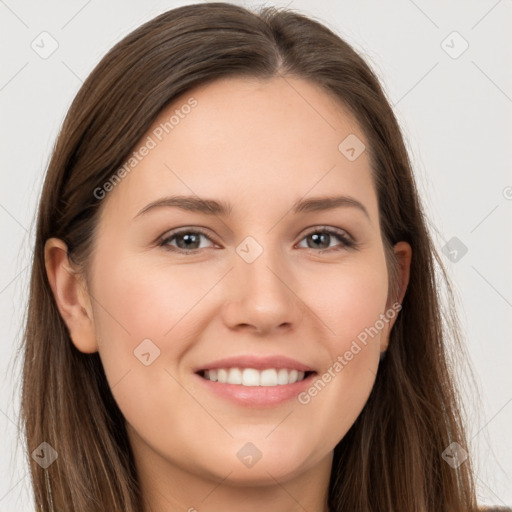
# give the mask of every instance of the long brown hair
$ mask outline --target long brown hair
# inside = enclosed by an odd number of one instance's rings
[[[460,409],[446,349],[447,333],[439,298],[439,286],[446,277],[428,232],[400,128],[376,76],[352,47],[322,24],[289,9],[264,8],[256,12],[227,3],[191,4],[171,10],[140,26],[112,48],[91,73],[76,96],[63,123],[48,168],[39,205],[23,351],[22,426],[25,430],[28,455],[42,442],[48,442],[59,456],[46,470],[28,456],[37,511],[109,511],[140,512],[144,510],[134,462],[122,414],[112,396],[98,353],[86,354],[77,350],[59,313],[45,272],[44,245],[47,238],[58,237],[67,243],[70,258],[87,272],[101,202],[92,193],[114,175],[163,109],[179,95],[200,84],[224,77],[245,75],[264,79],[291,74],[319,85],[350,109],[362,128],[369,143],[370,160],[377,191],[383,239],[388,249],[403,239],[413,247],[410,280],[400,314],[391,332],[388,353],[380,364],[374,387],[361,415],[335,448],[328,499],[331,511],[465,512],[477,509],[469,459],[454,469],[441,455],[453,441],[467,448]]]

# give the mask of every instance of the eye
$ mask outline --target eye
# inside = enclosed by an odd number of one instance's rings
[[[316,249],[320,249],[320,252],[340,251],[346,248],[352,248],[356,246],[355,242],[351,239],[347,233],[341,230],[330,228],[317,228],[316,230],[309,232],[302,240],[307,240],[307,248]],[[342,243],[337,246],[332,247],[329,243],[336,239]]]
[[[308,233],[302,240],[306,240],[307,248],[314,249],[319,249],[319,253],[344,250],[343,249],[356,247],[356,244],[350,236],[342,230],[331,228],[319,228]],[[201,245],[201,238],[212,241],[210,237],[203,231],[196,228],[194,229],[184,229],[170,233],[158,242],[159,246],[172,251],[188,255],[193,255],[197,250],[208,248]],[[330,243],[336,238],[339,243],[333,247]]]
[[[210,237],[207,234],[200,230],[194,229],[195,230],[185,229],[170,234],[161,240],[158,245],[166,249],[175,251],[181,253],[188,254],[205,247],[200,247],[201,241],[201,237],[211,241]],[[171,245],[175,241],[177,245]]]

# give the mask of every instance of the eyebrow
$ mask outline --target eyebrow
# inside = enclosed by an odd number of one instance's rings
[[[206,215],[225,216],[229,216],[232,211],[232,205],[226,202],[192,196],[170,196],[158,199],[150,203],[143,208],[135,215],[134,219],[156,209],[164,207],[173,207]],[[349,196],[322,196],[308,199],[301,199],[295,202],[291,209],[294,214],[329,210],[341,207],[350,207],[355,208],[361,211],[370,219],[368,212],[364,205],[356,199]]]

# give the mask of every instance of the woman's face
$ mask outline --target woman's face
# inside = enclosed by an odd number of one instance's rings
[[[208,480],[259,483],[286,480],[310,470],[330,469],[332,451],[358,417],[372,389],[381,353],[387,344],[389,330],[398,312],[392,305],[396,298],[388,298],[388,275],[366,139],[350,113],[314,84],[288,77],[261,81],[238,78],[225,79],[191,90],[166,109],[137,146],[136,162],[115,186],[107,185],[93,257],[89,282],[91,335],[74,336],[74,343],[85,352],[99,351],[112,392],[124,416],[138,465],[159,476],[166,471],[192,473]],[[231,379],[223,384],[207,378]]]

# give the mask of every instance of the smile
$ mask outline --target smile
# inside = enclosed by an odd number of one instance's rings
[[[204,379],[215,382],[239,385],[251,387],[258,386],[262,386],[266,387],[275,386],[287,385],[302,381],[312,372],[305,372],[294,369],[278,368],[269,368],[261,370],[250,368],[221,368],[206,370],[199,373]]]

